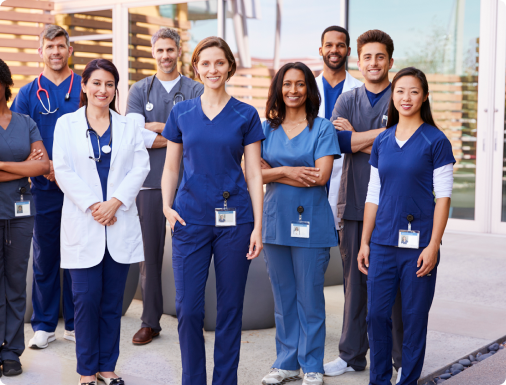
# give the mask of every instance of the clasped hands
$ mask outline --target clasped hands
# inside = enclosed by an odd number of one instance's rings
[[[122,202],[115,198],[111,198],[110,200],[103,202],[98,202],[94,204],[89,207],[94,218],[97,222],[104,226],[110,226],[117,222],[117,218],[115,215],[117,211],[122,204]]]

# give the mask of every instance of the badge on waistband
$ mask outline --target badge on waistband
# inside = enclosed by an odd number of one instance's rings
[[[224,202],[224,208],[215,208],[215,226],[219,227],[236,226],[236,208],[229,208],[227,205],[227,200],[230,196],[229,192],[225,191],[223,194]]]
[[[24,201],[23,196],[24,193],[26,193],[26,188],[24,187],[20,187],[18,191],[20,194],[20,201],[15,202],[15,206],[14,210],[15,214],[15,217],[30,216],[30,201]]]
[[[291,222],[291,229],[290,231],[291,237],[304,238],[309,238],[310,222],[306,221],[302,221],[302,214],[304,210],[303,206],[298,206],[297,211],[299,214],[299,220],[294,222]]]
[[[420,231],[411,231],[411,223],[414,219],[413,215],[407,215],[408,225],[408,230],[399,230],[399,234],[398,245],[399,248],[407,248],[418,249],[419,245]]]

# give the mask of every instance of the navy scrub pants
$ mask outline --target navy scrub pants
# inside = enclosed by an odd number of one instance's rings
[[[34,221],[34,217],[20,217],[10,220],[0,220],[0,340],[3,344],[0,348],[0,360],[11,360],[18,361],[25,348],[24,331],[24,316],[26,308],[26,279]]]
[[[107,248],[103,260],[97,265],[90,268],[74,269],[69,269],[72,279],[72,289],[75,308],[75,329],[76,341],[77,373],[83,376],[89,376],[94,375],[98,372],[114,372],[119,354],[119,347],[123,297],[130,264],[122,264],[113,260]]]
[[[326,332],[325,321],[324,276],[330,259],[329,248],[316,248],[294,247],[270,244],[264,244],[264,255],[267,266],[275,301],[276,343],[277,359],[271,367],[286,370],[299,370],[301,367],[304,373],[314,372],[323,373],[323,363]]]
[[[33,314],[31,320],[32,327],[34,331],[42,330],[48,332],[55,332],[58,323],[61,293],[60,274],[60,233],[63,202],[63,192],[59,190],[41,190],[32,188],[33,199],[36,209],[35,221],[33,235],[33,287],[32,292]],[[65,269],[63,283],[63,315],[65,323],[65,329],[70,331],[74,330],[74,307],[72,299],[71,278],[69,271]]]
[[[173,236],[173,266],[176,289],[176,307],[183,373],[182,378],[182,385],[205,385],[207,380],[205,350],[203,333],[205,288],[211,259],[214,253],[214,263],[216,275],[217,311],[215,338],[213,385],[237,385],[237,372],[241,342],[241,334],[244,294],[250,262],[247,257],[251,233],[253,229],[253,222],[230,227],[221,227],[198,225],[187,223],[185,227],[176,221]]]
[[[437,271],[437,266],[432,270],[431,275],[418,278],[415,272],[419,270],[417,261],[423,249],[409,249],[379,245],[371,242],[368,275],[368,314],[367,318],[370,347],[370,385],[390,385],[392,374],[391,356],[392,346],[392,310],[399,286],[402,294],[402,316],[404,328],[404,334],[402,350],[402,372],[400,385],[416,385],[422,370],[425,354],[428,317],[435,290]]]

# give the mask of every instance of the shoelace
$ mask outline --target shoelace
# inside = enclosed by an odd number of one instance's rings
[[[306,376],[309,379],[317,379],[317,373],[315,372],[309,372],[311,373],[307,373]]]
[[[269,374],[274,373],[279,373],[280,369],[276,368],[271,368]]]

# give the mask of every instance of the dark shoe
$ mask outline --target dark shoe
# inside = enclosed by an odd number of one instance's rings
[[[17,361],[11,360],[4,360],[3,363],[3,374],[6,376],[14,376],[18,375],[22,373],[22,370],[21,363]]]
[[[135,345],[143,345],[147,344],[151,342],[153,338],[158,337],[160,333],[156,331],[155,333],[152,328],[146,327],[142,327],[134,336],[132,342]]]

